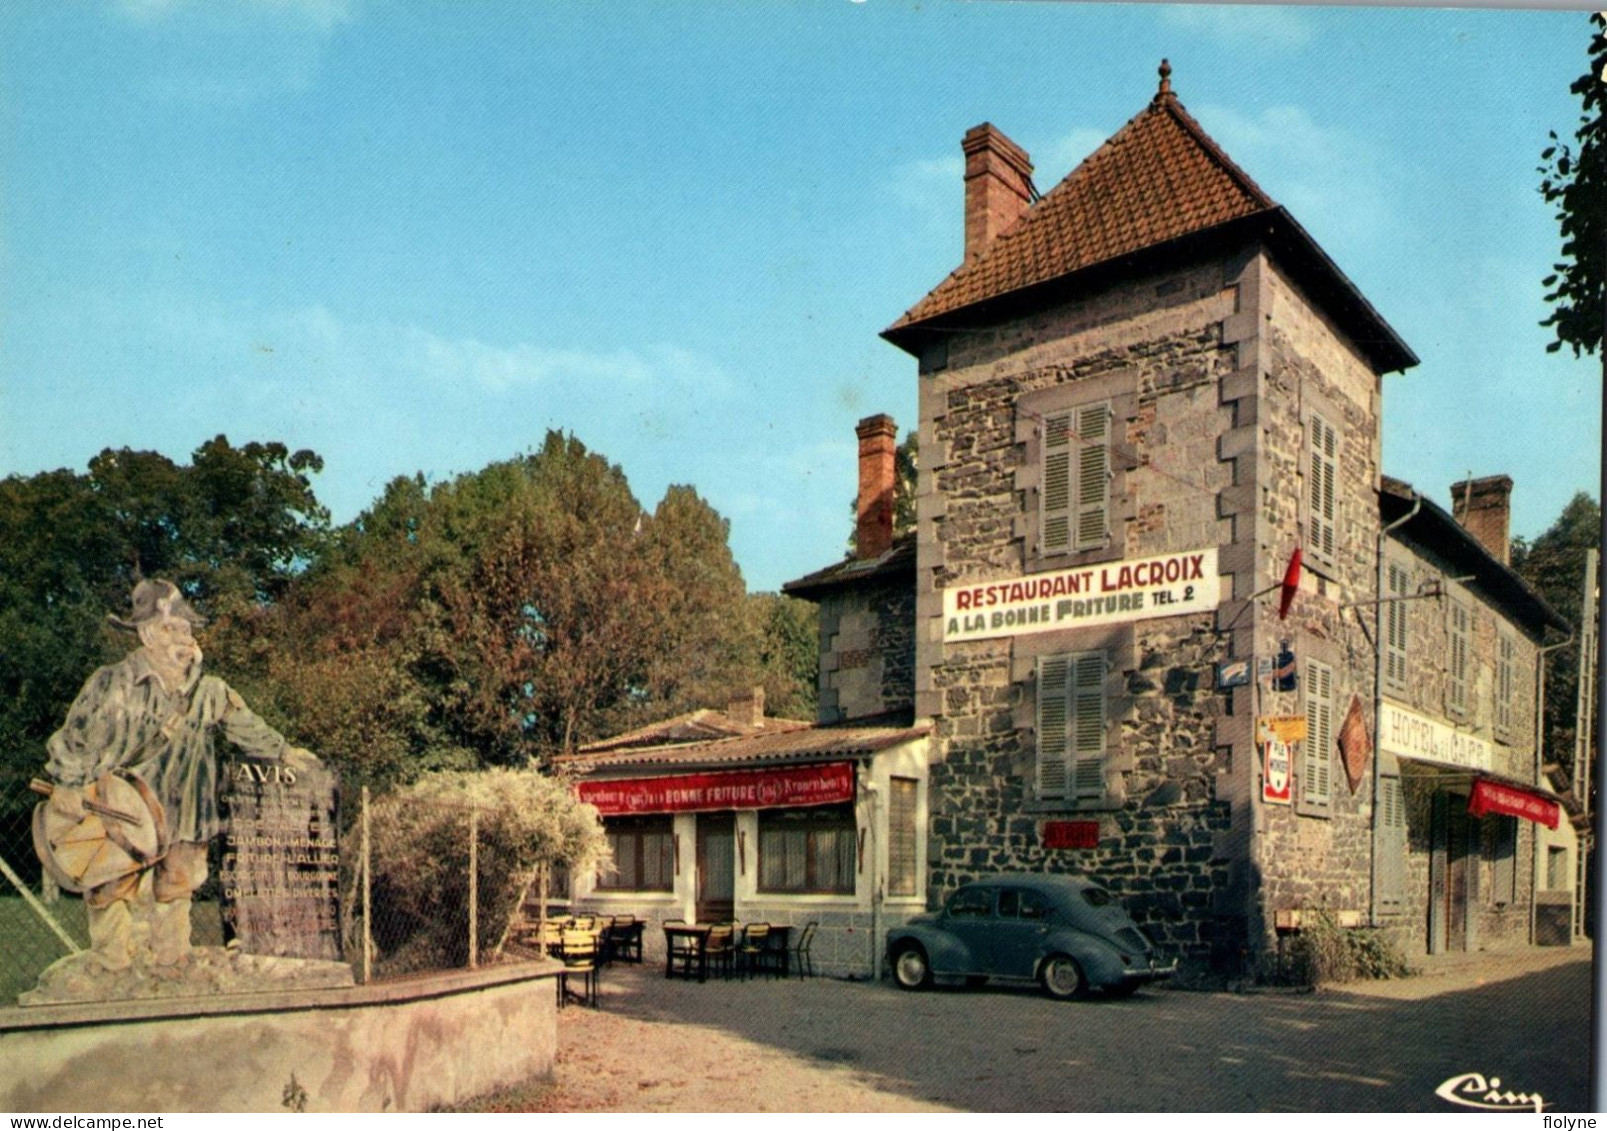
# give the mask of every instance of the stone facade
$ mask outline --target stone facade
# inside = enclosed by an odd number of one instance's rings
[[[819,597],[820,662],[818,719],[822,724],[910,711],[913,705],[915,651],[914,644],[914,594],[906,571],[892,578],[828,590]]]

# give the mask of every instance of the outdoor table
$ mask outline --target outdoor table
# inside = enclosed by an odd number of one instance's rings
[[[712,924],[667,924],[663,927],[666,938],[666,978],[675,977],[675,962],[677,955],[676,939],[689,940],[695,951],[697,963],[697,980],[705,983],[707,974],[707,943]],[[691,977],[689,968],[685,975]]]

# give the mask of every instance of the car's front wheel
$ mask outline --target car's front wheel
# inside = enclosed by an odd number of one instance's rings
[[[918,990],[928,988],[932,982],[932,974],[926,953],[917,943],[905,943],[894,953],[892,967],[894,979],[899,988],[906,990]]]
[[[1056,954],[1046,959],[1040,970],[1040,981],[1045,993],[1052,998],[1059,1000],[1079,999],[1086,996],[1088,988],[1086,979],[1078,963],[1068,955]]]

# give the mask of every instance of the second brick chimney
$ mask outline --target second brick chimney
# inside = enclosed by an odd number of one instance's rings
[[[891,416],[879,414],[861,420],[856,429],[859,445],[859,478],[856,533],[856,556],[861,559],[877,558],[890,548],[893,536],[896,447],[896,426]]]
[[[1461,481],[1452,486],[1453,515],[1458,523],[1477,539],[1492,556],[1505,565],[1510,564],[1509,552],[1510,500],[1513,482],[1509,476],[1501,475]]]
[[[1029,206],[1032,198],[1031,175],[1033,167],[1027,152],[988,122],[968,130],[961,143],[965,158],[965,263],[973,262],[999,237],[1014,227]]]

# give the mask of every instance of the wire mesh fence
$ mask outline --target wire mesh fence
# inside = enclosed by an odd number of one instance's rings
[[[370,799],[365,787],[328,830],[252,825],[252,838],[226,833],[212,842],[208,880],[196,891],[191,919],[195,946],[239,946],[247,952],[345,960],[363,982],[532,958],[541,953],[541,899],[547,867],[509,850],[498,813],[470,806],[426,802],[395,796]],[[86,909],[79,895],[62,892],[39,862],[33,830],[35,796],[7,798],[0,815],[0,1004],[11,1005],[55,961],[91,947]],[[147,878],[133,900],[135,923],[150,912],[151,883]],[[257,841],[255,863],[241,864],[246,840]],[[308,925],[326,928],[320,938],[309,933]],[[263,860],[272,875],[262,879]],[[265,826],[281,833],[260,835]]]

